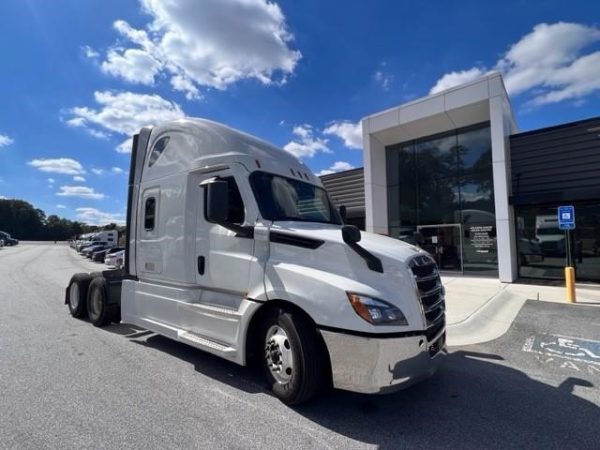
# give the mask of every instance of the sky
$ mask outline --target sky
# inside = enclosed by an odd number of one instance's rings
[[[146,125],[187,116],[208,118],[258,136],[299,157],[318,175],[362,166],[360,118],[472,80],[495,70],[502,73],[521,132],[600,115],[600,2],[572,0],[426,1],[216,0],[5,0],[0,3],[1,92],[0,133],[0,197],[25,199],[47,213],[95,224],[125,221],[130,136]]]

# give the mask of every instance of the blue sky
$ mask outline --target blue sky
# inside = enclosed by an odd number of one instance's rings
[[[187,115],[213,119],[266,139],[301,157],[316,173],[363,166],[357,122],[365,116],[471,79],[493,70],[502,70],[521,131],[600,115],[600,3],[591,1],[454,1],[424,2],[347,0],[343,2],[234,0],[6,0],[0,4],[3,25],[0,35],[3,62],[0,81],[3,103],[0,119],[0,196],[25,199],[48,213],[95,223],[124,220],[128,163],[127,136],[144,124]]]

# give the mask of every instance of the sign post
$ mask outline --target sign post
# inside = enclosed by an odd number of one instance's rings
[[[558,219],[559,229],[564,230],[565,232],[566,264],[565,269],[565,279],[567,300],[570,304],[576,302],[575,283],[575,272],[572,263],[572,257],[571,230],[575,229],[575,213],[574,208],[571,204],[567,206],[558,206]]]

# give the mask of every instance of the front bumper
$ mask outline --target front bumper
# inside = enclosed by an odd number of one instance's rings
[[[320,330],[328,350],[332,368],[333,384],[335,388],[364,393],[386,393],[406,388],[434,374],[446,352],[445,343],[445,330],[429,343],[424,335],[386,338],[358,336],[332,331]]]

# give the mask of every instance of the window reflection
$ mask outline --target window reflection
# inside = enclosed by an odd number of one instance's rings
[[[459,130],[429,138],[387,147],[388,218],[390,235],[412,242],[412,233],[418,226],[444,224],[460,224],[463,236],[462,244],[464,271],[497,272],[497,259],[495,239],[495,227],[491,146],[489,124]],[[485,240],[485,248],[480,247]]]
[[[458,162],[460,169],[462,175],[467,175],[473,172],[487,172],[491,167],[492,160],[490,131],[489,127],[484,127],[459,133],[457,137],[457,144]]]
[[[566,263],[566,254],[567,248],[565,231],[558,229],[557,210],[558,205],[548,207],[517,207],[516,212],[517,243],[518,247],[519,276],[529,278],[564,279],[563,271]],[[600,204],[575,203],[575,209],[576,229],[571,232],[571,253],[572,261],[576,271],[576,280],[600,282]]]

